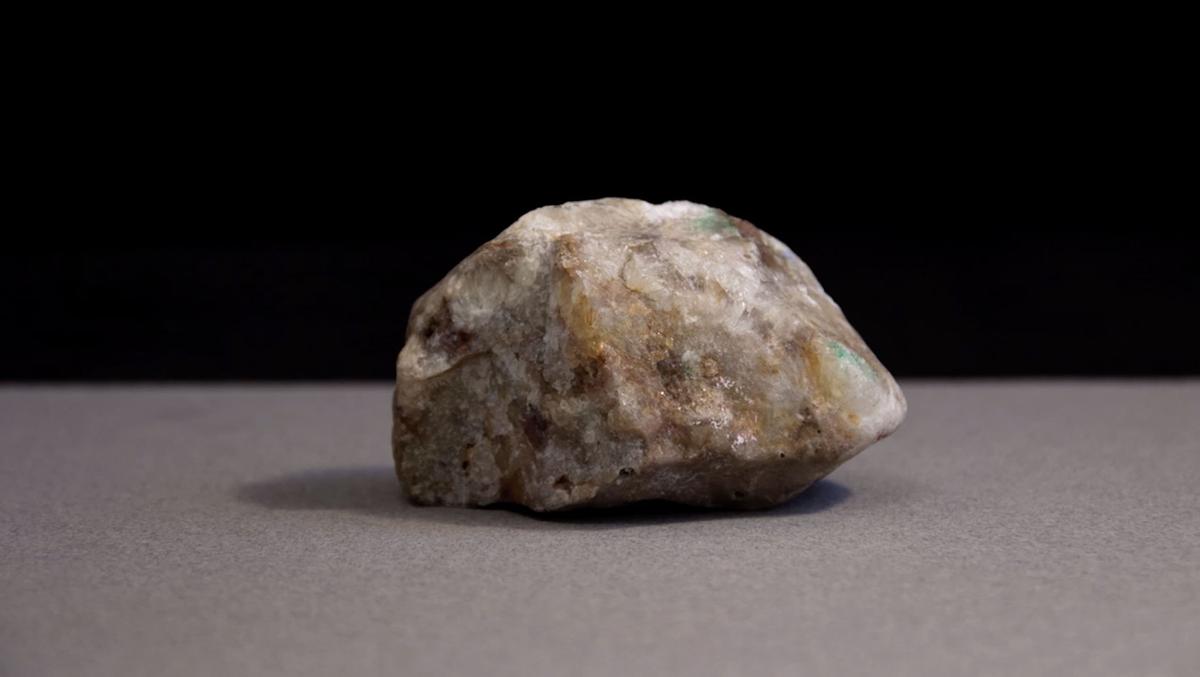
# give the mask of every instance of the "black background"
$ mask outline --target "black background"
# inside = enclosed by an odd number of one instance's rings
[[[1191,218],[1179,209],[1188,188],[1172,134],[1147,116],[1097,115],[1073,107],[976,101],[926,113],[890,100],[813,117],[801,102],[778,104],[716,92],[698,94],[707,114],[674,99],[625,96],[599,110],[587,109],[588,96],[483,105],[471,96],[428,108],[429,97],[384,97],[358,82],[315,100],[308,92],[243,89],[232,107],[228,99],[173,101],[135,119],[113,114],[71,127],[27,169],[29,209],[14,210],[0,265],[8,322],[0,343],[0,377],[7,380],[390,379],[411,303],[458,261],[531,208],[567,201],[612,196],[703,202],[742,217],[780,238],[804,258],[883,362],[901,377],[1162,376],[1200,374],[1200,274]]]

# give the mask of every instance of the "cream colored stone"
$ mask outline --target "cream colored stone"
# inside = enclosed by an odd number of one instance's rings
[[[414,502],[469,506],[511,501],[541,511],[662,499],[700,506],[764,507],[784,502],[899,425],[907,408],[902,393],[804,263],[781,242],[744,221],[688,201],[653,205],[637,200],[607,199],[547,207],[530,212],[462,262],[413,306],[406,344],[398,359],[393,442],[398,475]]]

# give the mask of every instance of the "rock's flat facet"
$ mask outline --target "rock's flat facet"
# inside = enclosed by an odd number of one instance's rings
[[[681,201],[655,205],[636,200],[606,199],[542,208],[529,213],[463,261],[414,305],[397,368],[393,446],[398,476],[416,503],[466,505],[513,502],[538,510],[615,505],[650,498],[703,506],[764,507],[784,502],[899,425],[907,408],[900,389],[821,287],[807,266],[785,245],[747,222],[706,206]]]

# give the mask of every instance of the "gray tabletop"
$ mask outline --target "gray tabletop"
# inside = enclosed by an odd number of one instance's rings
[[[401,501],[390,465],[387,385],[298,387],[11,387],[0,389],[0,675],[661,675],[899,674],[904,675],[1200,675],[1200,382],[1186,382],[906,383],[910,417],[898,434],[868,450],[786,507],[752,514],[654,508],[548,518],[502,509],[417,508]]]

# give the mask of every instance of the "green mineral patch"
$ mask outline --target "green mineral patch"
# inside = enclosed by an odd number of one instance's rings
[[[854,365],[873,380],[877,378],[874,371],[863,357],[836,339],[828,339],[828,345],[833,354],[841,363]]]
[[[737,229],[731,221],[726,215],[716,210],[709,209],[701,216],[696,219],[694,223],[697,228],[704,231],[712,233],[720,233]]]

